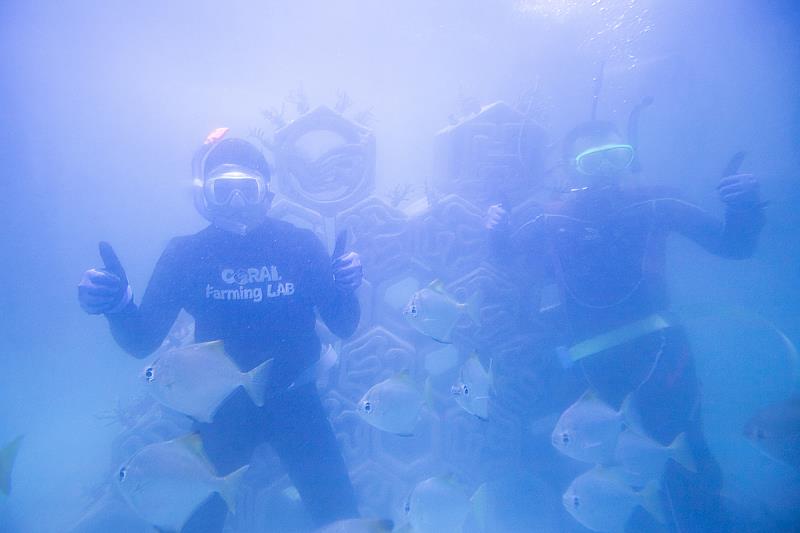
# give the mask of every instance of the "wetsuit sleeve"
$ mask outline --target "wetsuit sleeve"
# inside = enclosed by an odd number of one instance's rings
[[[360,319],[360,304],[354,292],[348,292],[338,289],[334,282],[332,266],[332,262],[320,240],[312,235],[311,245],[310,270],[313,274],[314,302],[320,316],[330,331],[340,338],[347,338],[355,332]]]
[[[138,358],[144,358],[159,347],[168,333],[182,307],[183,293],[181,280],[180,255],[174,239],[162,254],[157,263],[139,306],[132,302],[123,310],[117,313],[106,315],[109,321],[112,334],[117,343],[128,353]]]
[[[696,205],[677,199],[656,199],[655,206],[657,218],[668,230],[675,231],[691,239],[713,254],[726,258],[741,259],[751,257],[755,250],[760,232],[765,222],[763,208],[760,204],[749,208],[726,208],[724,221],[721,221]]]

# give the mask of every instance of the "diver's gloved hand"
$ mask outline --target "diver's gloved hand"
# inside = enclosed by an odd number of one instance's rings
[[[728,207],[735,209],[748,209],[760,205],[759,183],[753,174],[745,173],[741,173],[723,177],[717,187],[720,198]]]
[[[496,204],[489,207],[485,221],[485,228],[491,231],[503,231],[508,229],[509,223],[509,213],[503,208],[502,204]]]
[[[78,296],[81,307],[89,314],[108,314],[120,311],[126,307],[132,300],[132,291],[125,272],[116,254],[110,244],[106,242],[99,242],[99,252],[106,268],[100,269],[90,269],[85,272],[78,286]]]
[[[363,279],[363,271],[360,256],[354,252],[350,252],[336,257],[333,261],[332,266],[335,284],[338,289],[344,292],[351,292],[357,289],[360,285]]]

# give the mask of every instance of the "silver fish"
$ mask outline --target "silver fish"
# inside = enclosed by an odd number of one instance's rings
[[[596,466],[578,477],[573,481],[562,497],[562,503],[566,510],[582,525],[593,531],[617,533],[624,533],[626,524],[636,506],[642,506],[663,524],[665,520],[660,499],[658,481],[652,480],[640,491],[635,490],[628,485],[625,475],[614,469],[600,466]]]
[[[342,520],[332,523],[314,531],[314,533],[390,533],[393,529],[393,522],[390,520],[360,518]]]
[[[193,434],[177,439],[148,445],[140,450],[117,471],[116,483],[127,503],[147,522],[162,529],[179,531],[198,506],[213,493],[219,493],[225,501],[230,511],[235,512],[235,499],[242,479],[249,466],[245,466],[225,477],[217,477],[210,463],[203,453],[199,436]]]
[[[272,364],[272,358],[248,372],[242,372],[224,351],[222,340],[189,345],[169,350],[158,357],[144,369],[143,375],[148,391],[156,400],[170,408],[190,416],[201,422],[211,423],[219,406],[237,387],[242,386],[257,406],[263,406]]]
[[[367,391],[359,402],[357,408],[359,416],[369,424],[383,431],[405,436],[412,435],[424,402],[423,396],[405,372],[391,377],[373,386]]]
[[[417,484],[411,493],[405,506],[406,516],[412,531],[416,533],[439,533],[460,531],[470,510],[470,497],[463,487],[450,477],[439,476],[427,479]]]
[[[488,407],[490,394],[493,389],[493,378],[490,360],[490,368],[488,373],[483,367],[475,353],[473,353],[462,366],[459,377],[458,382],[451,387],[451,393],[455,398],[456,402],[467,412],[484,420],[488,419]]]
[[[647,479],[660,477],[667,461],[671,459],[690,471],[696,472],[696,465],[685,433],[678,434],[669,446],[664,446],[653,439],[628,428],[619,435],[615,456],[618,464],[630,473],[646,477]]]
[[[562,413],[551,435],[551,441],[554,447],[565,455],[581,461],[599,464],[611,464],[614,460],[614,454],[619,435],[625,426],[626,420],[633,417],[628,414],[631,402],[630,397],[624,402],[622,410],[616,411],[594,395],[591,391],[588,391]]]
[[[480,296],[476,293],[465,303],[459,303],[445,290],[441,281],[435,280],[428,286],[419,290],[412,295],[403,312],[408,323],[419,332],[439,342],[450,343],[450,337],[453,329],[461,316],[467,314],[475,325],[480,325],[480,309],[479,304]]]
[[[771,404],[757,411],[748,421],[743,430],[744,436],[763,453],[772,458],[796,469],[800,469],[800,395],[796,395],[786,400]]]

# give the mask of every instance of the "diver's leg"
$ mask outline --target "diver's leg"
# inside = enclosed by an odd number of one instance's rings
[[[265,413],[254,405],[244,391],[239,389],[218,410],[211,424],[199,423],[195,424],[195,431],[201,436],[205,453],[214,467],[217,475],[223,476],[249,463],[255,446],[264,439],[264,423]],[[227,518],[228,509],[220,495],[215,493],[196,510],[182,529],[180,533],[221,533]]]
[[[636,404],[643,421],[647,421],[653,437],[668,446],[679,433],[685,433],[697,468],[696,472],[690,471],[671,460],[667,463],[662,481],[663,501],[668,520],[681,532],[706,531],[726,531],[729,525],[726,514],[722,508],[720,493],[722,482],[720,468],[710,452],[703,433],[699,402],[700,396],[693,358],[685,333],[679,328],[672,328],[665,333],[665,341],[661,359],[652,376],[638,391]]]
[[[273,398],[270,411],[269,432],[270,442],[281,459],[307,510],[317,526],[340,519],[357,517],[358,513],[355,495],[337,442],[314,384],[310,384]]]

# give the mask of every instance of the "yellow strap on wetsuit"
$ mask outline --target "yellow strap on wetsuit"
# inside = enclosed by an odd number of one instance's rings
[[[568,358],[573,362],[628,342],[651,333],[667,328],[672,325],[666,317],[656,313],[638,321],[630,323],[615,329],[580,342],[567,349]]]

